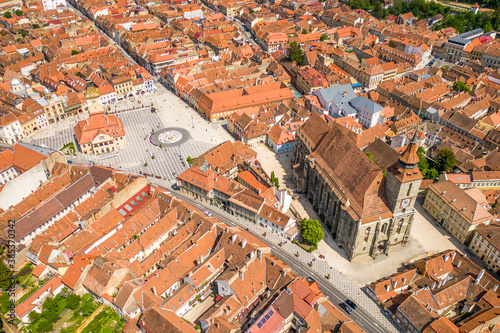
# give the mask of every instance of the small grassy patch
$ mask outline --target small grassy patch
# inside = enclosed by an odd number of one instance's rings
[[[82,333],[98,332],[107,333],[115,333],[121,332],[126,323],[126,321],[110,308],[106,306],[82,331]]]
[[[28,298],[38,290],[40,288],[34,287],[32,287],[29,291],[20,298],[16,303],[16,305],[20,304],[21,303]]]
[[[74,156],[76,155],[76,151],[75,146],[73,142],[70,142],[66,144],[59,150],[62,152],[66,155],[70,156]]]

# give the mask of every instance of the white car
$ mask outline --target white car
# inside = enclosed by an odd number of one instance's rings
[[[207,211],[204,211],[204,214],[209,217],[213,216],[212,215],[211,212]]]

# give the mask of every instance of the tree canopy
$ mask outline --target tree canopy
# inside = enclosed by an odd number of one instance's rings
[[[290,42],[288,48],[288,57],[290,61],[295,61],[298,65],[302,64],[303,58],[303,51],[300,45],[296,42]]]
[[[425,155],[425,151],[423,147],[419,147],[417,153],[417,154],[419,158],[418,167],[422,174],[425,179],[435,179],[439,176],[439,172],[434,168],[436,167],[431,166]]]
[[[4,261],[0,259],[0,289],[5,290],[9,289],[11,286],[12,271],[8,268]]]
[[[453,170],[456,164],[456,161],[455,156],[452,150],[447,148],[443,148],[439,153],[436,159],[436,169],[440,172],[447,172]]]
[[[453,86],[454,90],[459,92],[462,91],[467,91],[468,93],[472,93],[472,91],[465,83],[461,81],[456,81]]]
[[[271,174],[271,182],[275,185],[276,189],[279,189],[280,185],[279,184],[279,180],[275,175],[274,171],[272,171]]]
[[[324,238],[324,233],[319,222],[320,221],[309,219],[304,219],[301,224],[301,233],[304,240],[306,242],[315,246]]]
[[[11,12],[7,11],[3,14],[4,17],[9,19],[13,17],[12,16]]]

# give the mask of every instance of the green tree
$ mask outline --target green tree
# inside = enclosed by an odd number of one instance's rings
[[[320,41],[323,41],[328,39],[328,35],[326,34],[322,34],[320,38]]]
[[[432,169],[428,169],[424,175],[423,175],[425,179],[434,179],[438,178],[439,174],[439,172],[434,168],[430,168]]]
[[[80,53],[78,50],[71,50],[72,55],[76,55]]]
[[[83,316],[87,316],[91,315],[94,311],[95,310],[94,308],[93,301],[90,299],[85,299],[84,301],[83,299],[80,305],[79,310]]]
[[[301,233],[303,238],[306,242],[315,246],[324,238],[324,233],[319,222],[320,221],[309,219],[304,219],[301,224]]]
[[[388,45],[389,47],[396,48],[396,43],[392,40],[391,40]]]
[[[454,90],[459,92],[462,91],[466,91],[470,93],[472,93],[471,89],[463,82],[461,81],[456,81],[453,86]]]
[[[307,29],[304,28],[301,33],[303,34],[307,34],[308,33]]]
[[[375,4],[375,7],[373,13],[375,17],[379,19],[383,19],[385,17],[384,8],[383,10],[381,1],[377,1]]]
[[[8,11],[6,11],[3,16],[8,19],[12,18],[12,14]]]
[[[295,61],[298,65],[302,64],[303,58],[303,51],[300,45],[296,42],[290,42],[288,48],[288,57],[291,61]]]
[[[41,27],[37,24],[33,24],[32,27],[33,29],[37,29]]]
[[[11,303],[8,292],[3,292],[1,296],[0,297],[0,313],[5,314],[10,310]]]
[[[80,297],[77,295],[73,294],[69,294],[67,298],[67,307],[73,310],[75,310],[79,307],[80,303]]]
[[[271,181],[275,186],[278,190],[279,188],[279,180],[275,175],[274,171],[272,171],[271,174]]]
[[[436,159],[436,167],[437,171],[442,172],[447,172],[453,170],[456,164],[456,161],[455,156],[452,150],[447,148],[443,148],[439,153]]]
[[[35,311],[32,311],[29,313],[29,317],[30,323],[34,323],[35,322],[39,319],[40,319],[40,313],[39,313]]]
[[[19,29],[18,32],[18,33],[22,35],[22,37],[25,37],[28,33],[27,31],[23,29]]]
[[[22,10],[17,10],[13,12],[18,16],[22,16],[23,14]]]
[[[12,275],[12,271],[8,268],[4,261],[0,259],[0,289],[5,290],[9,289],[11,286]]]
[[[39,320],[37,324],[37,328],[38,332],[48,332],[53,331],[53,327],[52,322],[44,318],[43,318]]]

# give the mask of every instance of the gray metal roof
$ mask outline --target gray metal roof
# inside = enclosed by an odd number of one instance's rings
[[[360,96],[353,99],[349,102],[352,107],[357,110],[362,109],[364,109],[372,113],[376,113],[382,111],[384,108],[378,104],[371,100],[363,96]]]
[[[317,90],[312,93],[316,96],[321,95],[326,102],[332,102],[336,104],[335,100],[339,100],[340,95],[347,97],[349,100],[357,97],[351,85],[347,84],[343,85],[334,87],[330,87]]]
[[[54,152],[55,152],[55,150],[38,146],[23,142],[18,142],[16,143],[30,149],[46,156],[48,156]]]

